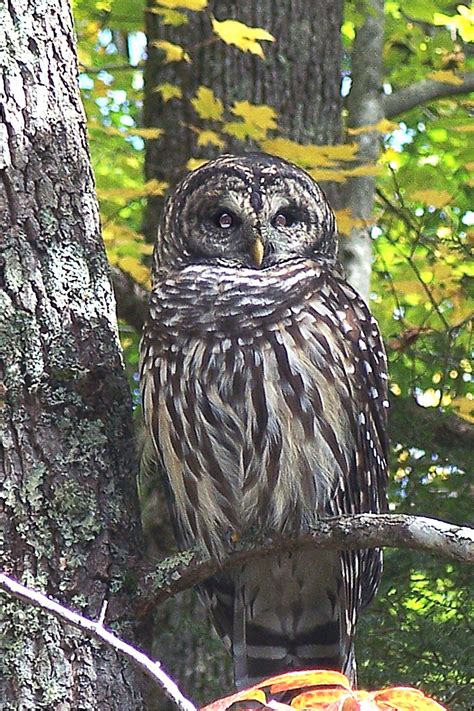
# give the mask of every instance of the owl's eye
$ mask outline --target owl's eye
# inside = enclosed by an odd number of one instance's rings
[[[214,215],[214,221],[217,227],[219,227],[222,229],[229,229],[234,226],[237,222],[237,218],[231,212],[225,211],[220,211]]]
[[[283,228],[292,226],[296,222],[295,216],[293,212],[289,210],[280,210],[274,217],[272,221],[273,226],[277,228]]]

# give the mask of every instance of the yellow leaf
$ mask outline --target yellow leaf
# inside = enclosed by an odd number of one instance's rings
[[[376,131],[382,133],[388,133],[398,128],[399,124],[395,122],[390,121],[385,118],[374,124],[366,125],[361,127],[355,128],[348,128],[347,131],[349,135],[359,135],[366,132],[372,132]]]
[[[103,239],[107,247],[117,247],[130,244],[140,238],[140,235],[136,232],[123,224],[118,224],[114,222],[108,222],[102,230]]]
[[[374,164],[366,164],[349,169],[344,169],[343,173],[347,177],[374,176],[381,175],[382,171],[382,167]]]
[[[264,58],[264,53],[259,41],[275,41],[275,38],[268,32],[261,28],[250,27],[236,20],[225,20],[221,22],[212,17],[212,27],[215,34],[227,44],[236,46],[242,51],[251,53]]]
[[[163,133],[163,129],[157,128],[131,128],[128,133],[131,135],[135,135],[147,139],[158,139]]]
[[[277,128],[276,117],[276,112],[272,107],[265,105],[257,105],[251,104],[247,101],[235,102],[231,110],[233,114],[244,120],[241,122],[230,122],[223,125],[223,131],[242,140],[248,137],[255,140],[263,140],[266,136],[268,130]]]
[[[337,222],[338,230],[340,234],[350,235],[352,229],[362,228],[366,225],[365,221],[359,218],[354,217],[350,208],[345,208],[335,212]]]
[[[439,71],[431,72],[428,77],[436,81],[456,85],[463,85],[463,80],[459,77],[452,71],[443,71]]]
[[[268,139],[260,143],[262,150],[280,157],[295,163],[303,168],[328,167],[336,166],[338,161],[349,161],[353,160],[357,152],[358,148],[357,144],[325,145],[320,146],[312,145],[303,145],[281,137]]]
[[[179,7],[185,9],[195,11],[201,11],[205,9],[208,4],[208,0],[157,0],[158,4],[167,8],[174,9]]]
[[[152,244],[144,243],[144,242],[138,245],[137,246],[137,251],[141,254],[148,255],[148,256],[153,254],[154,249],[154,245]]]
[[[125,187],[118,188],[102,189],[98,186],[97,193],[100,200],[107,200],[116,201],[120,204],[123,204],[128,201],[139,199],[146,196],[143,186],[135,188],[123,188]]]
[[[163,195],[168,187],[168,182],[160,181],[156,179],[151,179],[145,183],[144,187],[145,195],[148,196],[156,196]]]
[[[458,5],[457,8],[459,14],[452,16],[445,15],[441,13],[434,13],[433,22],[436,25],[444,25],[449,28],[455,29],[466,43],[474,41],[474,11],[465,5]]]
[[[322,154],[330,158],[332,158],[338,161],[353,161],[359,149],[358,143],[344,143],[346,144],[328,145],[324,145],[318,146]]]
[[[474,124],[472,123],[470,124],[469,124],[453,126],[453,130],[460,132],[470,132],[474,131]]]
[[[165,103],[170,100],[174,98],[182,99],[182,91],[180,87],[172,84],[168,82],[163,83],[158,85],[152,90],[155,92],[160,93],[162,98]]]
[[[436,208],[441,208],[449,204],[453,200],[453,196],[449,192],[444,190],[431,189],[418,190],[410,194],[410,197],[416,201],[422,202]]]
[[[239,708],[242,708],[241,702],[246,701],[256,701],[261,703],[264,709],[268,707],[265,706],[266,700],[266,696],[263,691],[254,687],[238,692],[232,695],[217,700],[209,705],[202,707],[201,711],[224,711],[239,702]],[[291,707],[287,706],[282,707],[291,711]]]
[[[188,53],[180,46],[172,43],[165,40],[157,40],[152,42],[152,46],[156,47],[162,50],[165,54],[165,62],[169,63],[177,61],[184,61],[190,63],[191,59]]]
[[[118,198],[119,202],[123,203],[130,200],[135,200],[143,197],[163,195],[167,187],[167,183],[156,180],[150,180],[144,185],[134,188],[123,188],[125,187],[106,189],[102,189],[98,188],[97,191],[99,198],[104,200],[113,200]]]
[[[203,119],[208,119],[217,120],[221,119],[224,109],[222,101],[216,97],[212,89],[202,85],[198,89],[195,97],[191,101],[195,111]]]
[[[139,283],[150,287],[150,270],[146,267],[137,259],[131,256],[119,257],[116,263],[121,269],[129,274]]]
[[[221,150],[224,148],[225,144],[224,140],[215,132],[211,130],[202,130],[204,131],[199,131],[197,141],[198,146],[204,146],[210,144],[215,146]]]
[[[407,687],[394,687],[372,692],[371,696],[377,703],[388,704],[388,708],[398,709],[400,711],[447,711],[445,708],[432,699],[426,696],[418,689]],[[376,705],[375,708],[381,708]]]
[[[346,177],[343,171],[331,170],[319,169],[311,169],[308,171],[315,181],[319,182],[330,181],[341,183],[345,181]]]
[[[340,706],[335,706],[336,702],[341,702],[348,697],[352,699],[352,694],[346,690],[341,688],[327,688],[308,691],[300,694],[292,699],[292,708],[304,711],[311,709],[311,711],[326,711],[329,706],[333,704],[332,708],[343,708]]]
[[[198,168],[204,164],[209,161],[206,159],[201,159],[191,158],[187,161],[186,166],[186,168],[190,171],[196,170]]]
[[[153,14],[158,15],[162,18],[162,24],[177,27],[184,25],[188,23],[188,17],[184,13],[174,10],[166,8],[160,7],[155,7],[153,8],[145,8],[145,11],[149,12]]]
[[[321,670],[309,670],[289,672],[271,678],[257,684],[258,687],[263,687],[270,686],[271,693],[274,694],[283,691],[296,689],[311,686],[321,686],[336,685],[342,687],[343,689],[350,690],[350,684],[346,676],[341,673],[336,671],[320,669]]]

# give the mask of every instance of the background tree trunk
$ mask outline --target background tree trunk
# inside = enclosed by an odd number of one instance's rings
[[[382,82],[383,72],[384,12],[384,0],[368,0],[366,4],[365,18],[363,24],[356,31],[351,57],[351,68],[352,84],[347,103],[348,107],[348,128],[357,129],[376,124],[384,118],[384,110]],[[352,229],[349,239],[345,239],[341,245],[340,256],[345,268],[348,279],[367,301],[369,295],[372,266],[372,247],[370,237],[370,230],[372,222],[375,196],[375,176],[368,175],[350,178],[344,188],[344,206],[349,208],[354,218],[362,221],[362,227]],[[365,131],[355,138],[358,144],[357,164],[375,166],[381,151],[381,134],[376,131]]]
[[[91,617],[97,616],[104,600],[111,598],[106,621],[129,640],[136,634],[130,618],[133,583],[128,571],[136,555],[138,520],[135,491],[135,464],[129,393],[121,359],[109,274],[99,230],[98,212],[87,147],[83,112],[78,95],[76,59],[69,3],[64,0],[27,1],[13,0],[0,8],[0,42],[5,60],[0,82],[0,214],[2,241],[0,311],[1,333],[1,386],[4,399],[0,488],[2,539],[1,563],[6,572],[37,589],[50,593]],[[2,595],[0,610],[0,695],[2,709],[121,709],[143,709],[139,678],[122,658],[39,612]]]
[[[163,139],[148,141],[146,153],[146,179],[154,178],[174,184],[184,171],[190,156],[204,156],[203,150],[197,147],[195,133],[188,127],[199,125],[199,120],[189,103],[200,85],[209,86],[227,107],[240,100],[269,104],[277,111],[281,134],[301,143],[334,144],[342,141],[342,99],[340,92],[342,49],[340,28],[342,20],[343,0],[328,3],[323,0],[288,0],[239,3],[238,7],[230,0],[210,0],[209,11],[219,20],[233,18],[252,26],[265,28],[277,38],[276,43],[265,43],[265,60],[214,40],[208,16],[203,13],[190,13],[190,23],[177,28],[163,25],[156,14],[146,13],[148,51],[145,75],[144,125],[164,129]],[[221,695],[231,687],[230,667],[223,647],[216,637],[195,594],[188,591],[160,607],[157,612],[155,644],[166,667],[186,691],[200,701]],[[162,52],[152,45],[156,39],[167,39],[188,49],[192,55],[193,63],[163,64]],[[163,202],[161,197],[149,198],[144,230],[149,240],[154,240]],[[155,87],[164,82],[178,83],[182,89],[185,101],[164,103]],[[324,185],[334,207],[339,205],[339,189],[333,185]],[[230,138],[225,150],[239,152],[252,148]]]

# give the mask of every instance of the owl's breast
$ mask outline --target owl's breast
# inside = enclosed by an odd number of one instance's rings
[[[284,276],[275,269],[268,279],[254,272],[238,281],[221,277],[202,283],[202,272],[186,274],[187,283],[174,281],[155,290],[150,309],[152,324],[146,330],[141,351],[148,351],[142,363],[153,364],[142,372],[143,401],[157,449],[174,492],[177,514],[187,545],[196,537],[205,540],[209,550],[218,550],[221,540],[254,526],[281,530],[298,529],[326,511],[337,482],[344,479],[355,455],[355,437],[350,387],[347,375],[347,349],[337,316],[324,292],[325,286],[315,268],[310,273],[300,266]],[[163,289],[175,290],[165,296]],[[315,297],[316,287],[322,292]]]

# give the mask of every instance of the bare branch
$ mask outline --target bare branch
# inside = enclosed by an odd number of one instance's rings
[[[453,84],[429,79],[425,79],[398,90],[391,94],[384,97],[384,109],[386,118],[392,118],[419,105],[427,103],[434,100],[462,94],[466,94],[474,90],[474,72],[470,72],[465,74],[460,84]]]
[[[115,266],[111,266],[112,279],[117,305],[117,316],[141,333],[146,316],[148,297],[149,295],[147,290],[136,282],[132,277],[126,274],[119,268]]]
[[[232,568],[247,561],[275,553],[288,552],[313,548],[355,550],[364,548],[389,547],[422,550],[445,555],[455,560],[474,563],[474,529],[454,525],[434,519],[419,516],[384,514],[360,514],[322,520],[309,531],[290,538],[281,534],[269,533],[242,539],[238,542],[229,546],[228,557],[220,562],[212,559],[197,550],[187,551],[160,562],[154,571],[145,576],[145,581],[140,587],[145,591],[138,603],[138,615],[143,615],[152,607],[182,591],[196,585],[218,572]]]
[[[0,588],[17,598],[50,613],[60,620],[83,631],[91,637],[102,641],[133,662],[149,677],[160,686],[166,695],[180,711],[197,711],[196,707],[184,697],[172,679],[162,670],[159,662],[153,660],[103,627],[103,619],[107,607],[103,606],[99,620],[95,622],[79,614],[72,611],[43,594],[20,584],[3,573],[0,573]]]

